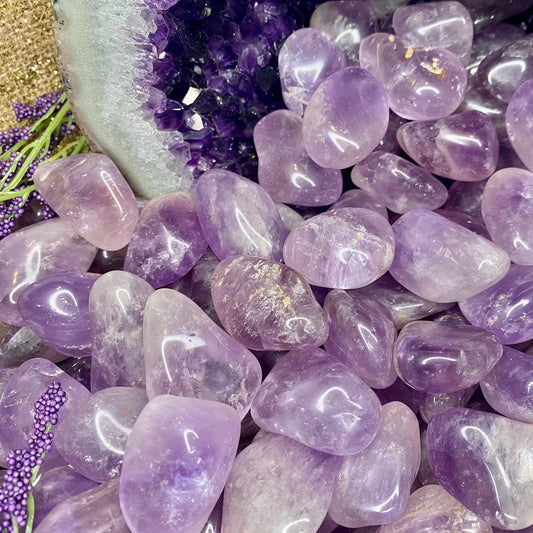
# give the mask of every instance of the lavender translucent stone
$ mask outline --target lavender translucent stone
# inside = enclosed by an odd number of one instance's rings
[[[75,408],[58,426],[55,432],[54,445],[67,462],[76,470],[91,480],[101,483],[119,475],[127,439],[139,414],[149,400],[144,389],[124,387],[110,387],[92,394],[89,398]]]
[[[399,402],[392,402],[383,406],[383,419],[377,435],[369,446],[359,454],[344,458],[337,475],[329,513],[332,519],[339,524],[348,527],[361,527],[392,522],[401,516],[406,508],[411,486],[416,477],[419,468],[421,456],[419,426],[415,414],[405,405]]]
[[[409,156],[423,167],[438,175],[461,181],[480,181],[488,177],[494,172],[498,159],[498,137],[494,126],[489,117],[478,111],[468,111],[437,120],[414,122],[407,123],[399,128],[397,134],[399,143]]]
[[[61,272],[87,272],[96,254],[96,248],[74,233],[66,222],[58,218],[52,220],[44,221],[12,233],[0,241],[0,316],[2,321],[11,325],[24,325],[24,321],[17,310],[16,303],[22,290],[32,283],[47,276]]]
[[[513,265],[504,278],[496,284],[482,292],[459,303],[461,310],[470,323],[476,326],[487,329],[495,334],[503,344],[515,344],[533,339],[533,300],[531,296],[533,289],[533,267]]]
[[[155,289],[169,284],[184,276],[193,266],[206,250],[207,244],[199,224],[195,209],[194,199],[191,195],[184,193],[171,193],[154,199],[145,206],[141,213],[139,221],[129,245],[124,265],[124,270],[133,273],[149,282]]]
[[[134,533],[153,531],[161,533],[173,533],[177,531],[200,532],[222,492],[234,460],[239,439],[240,421],[236,411],[225,404],[192,398],[163,395],[152,399],[142,411],[127,441],[121,476],[119,493],[122,512],[129,527]]]
[[[459,58],[454,54],[443,48],[424,49],[411,46],[408,41],[387,33],[375,33],[366,38],[362,43],[360,49],[360,65],[376,76],[385,89],[390,107],[400,117],[412,120],[436,119],[449,115],[457,109],[465,94],[467,83],[466,71]]]
[[[112,271],[101,276],[92,287],[89,297],[89,313],[92,335],[91,386],[93,392],[110,387],[119,386],[144,388],[145,380],[144,355],[142,345],[142,327],[144,306],[153,289],[149,283],[131,273],[120,271]]]
[[[533,80],[528,80],[521,85],[512,96],[507,107],[505,119],[508,137],[514,149],[522,161],[529,170],[533,170],[533,154],[531,148],[533,141],[533,124],[531,119],[533,116]]]
[[[477,221],[468,215],[464,213],[448,209],[436,209],[434,212],[460,225],[478,235],[488,240],[492,240],[488,230],[483,223]]]
[[[402,214],[416,208],[436,209],[444,204],[447,198],[447,188],[426,170],[414,164],[399,156],[390,153],[375,151],[361,162],[354,166],[351,172],[351,180],[357,186],[373,195],[385,204],[387,208],[396,213]]]
[[[428,485],[418,489],[409,496],[406,511],[402,517],[390,524],[382,526],[377,532],[382,533],[460,533],[464,532],[473,533],[493,533],[490,525],[482,520],[471,511],[462,505],[438,485]]]
[[[396,280],[410,291],[426,299],[437,302],[451,302],[465,299],[479,293],[499,281],[509,270],[509,259],[506,253],[496,245],[438,214],[422,209],[416,209],[400,217],[393,225],[396,247],[394,260],[389,271]]]
[[[339,169],[348,167],[364,159],[377,145],[386,132],[389,118],[389,112],[386,93],[378,79],[365,69],[354,67],[348,67],[333,74],[321,83],[310,101],[303,118],[303,138],[305,147],[310,157],[320,166]]]
[[[242,256],[234,258],[227,258],[218,265],[213,274],[212,281],[212,294],[214,306],[222,324],[228,333],[236,340],[248,348],[255,350],[289,350],[293,348],[317,347],[323,344],[328,335],[328,325],[324,314],[307,282],[300,274],[291,268],[280,263],[259,258]]]
[[[78,154],[42,164],[35,171],[33,178],[37,190],[54,211],[67,222],[78,234],[96,247],[106,250],[119,250],[128,244],[138,220],[139,212],[133,192],[128,184],[112,160],[104,154],[90,153],[88,154]]]
[[[477,384],[470,387],[460,390],[447,393],[432,393],[425,395],[424,399],[420,406],[420,415],[425,422],[429,423],[436,415],[453,408],[466,406],[477,388]]]
[[[501,416],[465,408],[459,408],[447,411],[436,416],[428,426],[427,441],[429,462],[437,480],[442,487],[460,502],[492,525],[514,530],[533,525],[533,508],[531,504],[531,494],[533,494],[533,458],[531,451],[533,444],[533,425],[508,419]]]
[[[255,127],[253,135],[255,146],[258,156],[258,182],[269,194],[274,201],[304,206],[313,206],[330,205],[338,199],[342,191],[342,176],[340,170],[334,169],[328,169],[318,166],[308,155],[303,144],[302,127],[302,118],[290,111],[284,110],[276,110],[260,120]]]
[[[226,256],[247,255],[262,257],[279,261],[282,257],[282,247],[287,233],[273,201],[264,189],[255,183],[232,172],[220,169],[211,169],[203,174],[197,181],[196,192],[196,208],[200,224],[208,244],[218,258],[223,260]]]
[[[459,57],[464,65],[468,65],[472,47],[473,35],[473,24],[469,12],[461,3],[454,1],[442,1],[406,6],[400,6],[393,15],[393,26],[395,34],[403,39],[413,46],[425,48],[445,48]]]
[[[276,203],[276,207],[281,218],[287,231],[289,232],[304,220],[303,216],[293,209],[286,205],[282,203]]]
[[[330,75],[346,66],[346,59],[342,50],[329,35],[322,31],[311,28],[304,28],[295,31],[287,38],[280,49],[278,59],[281,87],[283,99],[287,108],[301,116],[315,91],[322,81]]]
[[[331,499],[335,474],[341,459],[309,448],[291,439],[278,435],[267,433],[243,450],[237,457],[224,491],[223,520],[222,533],[250,532],[259,533],[268,533],[294,530],[300,533],[316,533],[326,515]]]
[[[357,66],[359,62],[359,46],[363,39],[377,30],[377,21],[373,11],[366,3],[356,0],[342,0],[325,2],[316,8],[311,17],[310,26],[323,31],[330,35],[340,47],[346,57],[348,65]]]
[[[382,215],[388,221],[388,213],[384,204],[371,194],[361,189],[352,189],[343,193],[339,199],[332,205],[330,209],[349,207],[370,209],[375,211]]]
[[[418,321],[406,325],[400,333],[394,347],[394,362],[400,378],[410,386],[418,390],[430,393],[448,393],[469,387],[479,382],[491,369],[502,355],[502,346],[496,336],[485,330],[474,326],[440,322]]]
[[[168,289],[160,289],[149,298],[144,312],[144,349],[146,368],[146,379],[147,393],[150,398],[162,394],[170,394],[214,400],[226,403],[235,408],[240,416],[244,417],[261,382],[261,369],[258,361],[252,354],[217,325],[191,300],[181,293]]]
[[[356,293],[351,295],[341,290],[333,290],[325,297],[324,308],[329,324],[329,336],[324,345],[325,349],[347,365],[372,388],[385,388],[391,386],[397,378],[393,363],[393,347],[396,336],[396,326],[388,309],[377,301]]]
[[[38,336],[49,345],[61,353],[73,357],[85,357],[91,355],[92,345],[91,331],[89,323],[89,294],[99,275],[90,273],[83,274],[63,273],[41,279],[26,288],[20,295],[17,305],[20,313],[24,320]]]
[[[119,479],[114,479],[87,491],[83,492],[65,500],[58,505],[49,513],[35,530],[35,533],[67,532],[76,533],[88,532],[95,533],[130,533],[130,530],[125,522],[120,509],[118,493],[119,487]]]
[[[352,289],[367,285],[381,276],[388,270],[394,256],[394,237],[389,223],[375,211],[362,208],[339,208],[314,216],[298,226],[290,233],[285,242],[283,253],[285,263],[302,274],[310,284],[329,288]]]
[[[322,452],[342,456],[357,454],[368,446],[376,434],[381,423],[381,405],[376,395],[352,370],[334,356],[320,349],[296,349],[285,355],[272,369],[261,386],[252,404],[251,414],[257,425],[267,431],[284,435]]]
[[[513,419],[533,424],[533,356],[506,346],[503,351],[503,356],[490,372],[484,377],[480,384],[483,395],[489,404],[499,413]]]

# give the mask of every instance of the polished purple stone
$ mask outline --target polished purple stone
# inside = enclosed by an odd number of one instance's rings
[[[435,209],[434,212],[460,225],[478,235],[488,240],[492,240],[488,230],[482,222],[478,222],[467,214],[449,209]]]
[[[399,378],[390,386],[385,389],[374,389],[383,406],[384,405],[390,402],[400,402],[406,405],[415,413],[417,413],[421,404],[424,399],[424,395],[423,393],[412,388],[407,385]]]
[[[394,237],[389,223],[380,215],[372,210],[361,208],[340,208],[323,213],[310,218],[295,228],[289,235],[284,244],[283,255],[285,263],[302,274],[310,284],[329,288],[352,289],[368,285],[381,276],[388,270],[394,256]]]
[[[280,435],[265,433],[240,453],[236,459],[224,491],[223,518],[222,532],[227,533],[247,532],[268,533],[294,530],[300,533],[316,533],[326,515],[331,500],[335,474],[340,462],[340,457],[331,456],[304,446],[298,442]]]
[[[217,257],[221,260],[228,256],[243,255],[257,256],[280,261],[282,257],[282,248],[287,232],[273,201],[264,189],[255,183],[232,172],[220,169],[211,169],[203,174],[197,181],[195,201],[199,221],[208,244]]]
[[[432,393],[426,394],[420,406],[420,415],[424,421],[424,422],[429,423],[436,415],[453,408],[466,406],[477,388],[477,384],[461,390],[445,393]]]
[[[495,334],[504,345],[514,344],[533,339],[533,301],[531,297],[533,290],[533,267],[513,265],[507,274],[499,282],[487,289],[459,303],[460,309],[471,324],[488,330]]]
[[[320,29],[302,28],[292,33],[284,42],[279,52],[278,60],[280,80],[283,99],[285,104],[288,109],[302,116],[313,94],[322,81],[330,75],[346,66],[346,59],[342,50],[329,35]]]
[[[443,209],[458,211],[470,216],[476,223],[484,223],[481,211],[481,202],[484,188],[487,180],[475,182],[465,182],[455,181],[448,190],[448,200]]]
[[[439,484],[457,500],[492,525],[514,530],[533,525],[533,508],[530,503],[533,492],[533,458],[531,451],[533,444],[533,425],[515,421],[501,416],[465,408],[457,408],[442,413],[433,418],[428,427],[427,442],[429,463]]]
[[[378,79],[366,70],[356,67],[348,67],[338,71],[323,81],[312,97],[303,117],[303,138],[305,147],[310,157],[320,166],[339,169],[346,168],[364,159],[377,145],[386,132],[389,118],[389,112],[386,93]]]
[[[367,447],[375,437],[381,422],[381,405],[376,395],[348,366],[329,353],[317,348],[291,350],[272,369],[261,386],[252,404],[251,414],[256,424],[266,431],[281,434],[294,439],[316,450],[331,454],[344,456],[357,454]]]
[[[466,299],[479,293],[502,279],[509,269],[509,258],[505,252],[489,241],[438,214],[422,209],[416,209],[401,216],[393,225],[396,247],[394,260],[389,271],[396,280],[409,290],[426,299],[437,302],[452,302]]]
[[[96,254],[96,248],[80,237],[71,229],[67,222],[57,218],[38,223],[10,234],[0,241],[0,314],[2,322],[18,326],[24,325],[24,321],[18,311],[16,305],[19,295],[25,287],[42,278],[61,272],[87,272]]]
[[[498,159],[498,139],[495,127],[488,116],[478,111],[468,111],[436,120],[410,122],[400,127],[397,133],[398,141],[407,154],[423,167],[435,174],[460,181],[481,181],[488,177],[494,172]]]
[[[120,480],[119,494],[121,510],[128,525],[133,532],[156,531],[160,533],[173,533],[177,531],[200,532],[221,494],[231,469],[237,450],[240,428],[240,420],[236,411],[231,407],[219,402],[166,395],[161,395],[151,400],[142,411],[127,441]]]
[[[207,399],[227,403],[236,409],[241,418],[245,416],[261,383],[261,367],[255,356],[237,342],[215,323],[190,299],[178,292],[170,289],[159,289],[148,299],[144,313],[144,352],[146,368],[146,387],[149,399],[161,394],[170,394]]]
[[[417,208],[435,209],[443,205],[447,199],[447,188],[426,170],[394,154],[379,151],[375,151],[361,162],[354,166],[351,172],[351,179],[354,184],[374,196],[393,212],[402,214],[410,210]]]
[[[334,209],[347,207],[371,209],[379,213],[388,221],[388,213],[386,208],[383,203],[371,194],[361,189],[352,189],[343,193],[339,199],[332,205],[330,209]]]
[[[327,294],[324,304],[324,308],[329,324],[329,336],[324,345],[326,350],[342,361],[372,388],[386,388],[392,385],[397,377],[393,362],[393,347],[396,336],[396,327],[391,314],[387,308],[377,301],[356,292],[351,295],[342,290],[333,290]]]
[[[378,19],[385,19],[386,15],[390,15],[400,6],[409,3],[409,0],[365,0],[365,3],[369,5],[372,9]]]
[[[315,206],[330,205],[338,199],[342,191],[342,175],[340,170],[323,168],[316,164],[308,155],[303,144],[302,127],[302,118],[289,110],[276,110],[260,120],[255,127],[253,135],[255,146],[258,156],[258,182],[268,193],[274,201],[303,206]]]
[[[323,310],[317,302],[310,287],[302,275],[286,265],[264,259],[244,256],[224,259],[215,269],[212,279],[212,294],[214,306],[221,322],[226,330],[234,339],[250,349],[257,350],[289,350],[294,348],[317,347],[324,343],[328,335],[328,325]]]
[[[360,453],[344,458],[336,476],[336,480],[329,512],[332,519],[340,525],[357,528],[371,525],[384,524],[394,521],[403,514],[407,506],[411,486],[416,477],[420,464],[421,454],[419,424],[415,415],[407,406],[399,402],[391,402],[383,406],[383,419],[378,432],[370,445]]]
[[[282,203],[276,203],[276,207],[281,218],[287,231],[290,232],[305,219],[296,211],[290,207]]]
[[[507,107],[505,118],[506,126],[508,137],[514,149],[522,161],[529,170],[533,170],[533,154],[531,148],[533,141],[533,125],[532,121],[533,113],[533,80],[528,80],[518,87],[512,96]]]

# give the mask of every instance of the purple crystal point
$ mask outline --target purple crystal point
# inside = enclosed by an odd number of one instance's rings
[[[503,278],[509,268],[509,259],[506,253],[494,244],[444,217],[423,209],[416,209],[403,215],[393,224],[396,246],[395,257],[390,269],[391,275],[406,288],[425,299],[437,302],[451,302],[465,299],[479,293]]]
[[[368,285],[386,272],[392,262],[394,251],[394,239],[390,225],[384,218],[373,210],[358,208],[341,208],[328,211],[310,218],[295,228],[286,239],[283,251],[285,263],[304,275],[310,284],[322,287],[345,289],[352,289]]]
[[[323,310],[317,302],[306,280],[296,271],[286,265],[260,258],[240,256],[223,260],[215,269],[212,279],[212,297],[217,314],[223,326],[233,338],[248,348],[255,350],[287,350],[295,348],[317,347],[323,344],[328,335],[328,326]]]
[[[285,41],[280,49],[278,59],[280,79],[283,99],[287,108],[301,116],[318,86],[330,75],[346,66],[346,59],[342,50],[328,34],[317,29],[309,28],[303,28],[292,33]]]
[[[132,531],[157,531],[161,533],[173,533],[177,531],[200,532],[222,492],[234,460],[239,439],[240,421],[238,414],[233,408],[221,403],[192,398],[163,395],[152,399],[142,411],[127,441],[120,482],[120,504],[125,520]]]
[[[531,119],[533,116],[533,80],[528,80],[521,85],[512,96],[507,107],[505,118],[506,126],[508,137],[514,149],[522,161],[529,170],[533,170],[533,156],[531,146],[533,139],[533,125]]]
[[[389,119],[389,112],[386,93],[378,80],[367,70],[355,67],[349,67],[340,70],[330,76],[318,87],[310,101],[303,118],[303,137],[305,147],[310,157],[320,166],[339,169],[348,167],[364,159],[378,144],[386,132]]]
[[[533,491],[533,458],[530,453],[533,446],[533,425],[508,419],[501,416],[465,408],[456,408],[437,415],[428,425],[427,442],[429,463],[438,482],[444,489],[460,502],[492,525],[514,530],[533,525],[533,508],[531,504],[531,495]]]

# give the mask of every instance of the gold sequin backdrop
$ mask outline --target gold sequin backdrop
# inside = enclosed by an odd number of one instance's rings
[[[54,22],[52,0],[0,0],[0,132],[16,125],[11,104],[17,101],[32,104],[38,95],[62,89],[62,84],[58,69],[54,35]]]

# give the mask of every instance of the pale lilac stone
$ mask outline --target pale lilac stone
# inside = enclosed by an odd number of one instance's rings
[[[421,447],[421,461],[419,469],[417,476],[417,480],[422,486],[429,485],[438,485],[430,466],[427,454],[427,428],[421,431],[420,439]],[[430,533],[429,531],[426,533]]]
[[[223,489],[235,458],[239,438],[240,422],[237,412],[231,407],[219,402],[166,395],[162,395],[151,400],[142,411],[128,439],[120,479],[119,497],[123,516],[133,533],[156,531],[160,533],[174,533],[178,531],[200,533]]]
[[[400,6],[409,3],[409,0],[365,0],[365,2],[371,7],[375,14],[380,20],[391,14]]]
[[[95,393],[71,411],[55,429],[54,446],[68,463],[78,472],[99,484],[119,475],[124,455],[125,446],[137,417],[148,401],[148,397],[143,389],[126,387],[110,387]]]
[[[465,408],[456,408],[437,415],[429,424],[427,438],[429,463],[439,484],[451,495],[491,525],[513,530],[533,525],[533,508],[530,503],[533,492],[533,458],[531,451],[533,444],[533,425],[515,421],[501,416]]]
[[[378,144],[387,131],[389,112],[386,93],[378,79],[367,70],[356,67],[348,67],[338,71],[324,80],[315,92],[305,112],[303,120],[303,138],[305,147],[309,155],[318,165],[328,168],[343,169],[363,160]]]
[[[498,246],[440,215],[421,209],[416,209],[401,216],[393,225],[396,247],[394,260],[389,270],[394,279],[412,292],[426,299],[437,302],[452,302],[466,299],[479,293],[502,279],[509,269],[509,257]]]
[[[119,250],[128,244],[138,220],[139,213],[133,192],[128,184],[112,160],[104,154],[86,153],[66,157],[40,164],[32,176],[37,190],[49,206],[75,230],[83,238],[98,248],[106,250]]]
[[[403,514],[407,505],[411,486],[417,475],[421,457],[419,425],[415,415],[407,406],[399,402],[392,402],[383,406],[383,419],[378,432],[371,444],[359,454],[344,458],[337,473],[331,506],[329,512],[333,520],[341,525],[349,527],[361,527],[392,522]]]
[[[282,247],[287,233],[273,201],[265,190],[257,184],[235,173],[221,169],[211,169],[203,174],[197,181],[195,200],[198,217],[204,235],[212,251],[221,260],[228,256],[243,255],[257,256],[280,261],[282,257]]]
[[[195,209],[195,203],[192,195],[184,193],[170,193],[156,198],[147,204],[142,211],[136,228],[129,245],[123,269],[148,281],[155,288],[159,288],[169,284],[184,276],[194,265],[206,250],[207,244],[199,223]]]
[[[447,188],[426,170],[414,164],[399,156],[390,153],[375,151],[361,162],[354,166],[351,172],[351,179],[354,184],[374,196],[393,212],[402,214],[410,210],[417,208],[435,209],[443,205],[447,199]]]
[[[413,46],[425,48],[445,48],[459,57],[464,65],[468,65],[472,48],[473,36],[473,24],[469,12],[461,3],[454,1],[442,1],[406,6],[401,6],[394,12],[393,19],[394,33]]]
[[[92,336],[91,391],[96,391],[110,387],[120,386],[145,388],[145,373],[142,343],[142,326],[144,306],[153,289],[149,283],[131,273],[122,271],[111,271],[101,276],[92,287],[89,297],[89,314]]]
[[[304,219],[298,212],[286,205],[282,203],[276,203],[276,207],[286,229],[288,233],[303,221]]]
[[[331,499],[335,474],[340,462],[340,458],[314,450],[284,436],[267,433],[241,452],[236,459],[224,491],[223,520],[222,533],[250,532],[259,533],[269,533],[293,529],[299,533],[316,533],[326,515]]]
[[[533,356],[521,352],[506,346],[503,352],[503,356],[490,372],[482,379],[480,384],[483,395],[489,404],[499,413],[513,419],[533,424]]]
[[[533,339],[533,301],[531,296],[533,289],[533,267],[513,265],[507,274],[499,282],[487,289],[459,303],[460,309],[471,324],[488,330],[495,334],[504,345],[514,344]]]
[[[302,127],[302,118],[293,112],[279,109],[268,114],[258,122],[254,129],[253,135],[255,147],[258,155],[258,182],[268,193],[275,202],[282,202],[302,206],[315,206],[330,205],[338,199],[342,191],[342,175],[340,170],[320,167],[308,155],[303,144]]]
[[[289,437],[316,450],[333,455],[347,456],[359,453],[371,443],[377,433],[381,420],[381,404],[374,392],[345,364],[329,353],[317,348],[291,350],[272,369],[261,386],[252,404],[251,413],[256,424],[264,430]]]
[[[385,273],[391,264],[394,253],[394,237],[389,223],[380,215],[372,210],[361,208],[340,208],[322,213],[307,220],[295,228],[286,239],[283,250],[284,262],[302,274],[310,284],[326,288],[354,289],[370,284]]]
[[[533,116],[533,80],[528,80],[521,85],[512,96],[507,107],[505,118],[508,137],[516,153],[529,170],[533,170],[533,156],[531,148],[533,140],[533,124],[531,119]]]
[[[428,393],[447,393],[467,388],[477,383],[488,373],[501,357],[503,348],[496,336],[485,330],[474,326],[441,322],[420,321],[407,324],[400,333],[394,347],[394,363],[399,376],[404,382],[415,389]]]
[[[346,66],[346,59],[340,46],[326,33],[318,29],[308,28],[302,28],[292,33],[284,42],[279,52],[278,60],[280,80],[283,100],[287,108],[301,116],[304,112],[313,94],[322,81],[330,75]]]
[[[393,363],[393,348],[396,337],[396,327],[389,310],[377,301],[356,293],[351,295],[341,290],[333,290],[326,296],[324,307],[329,324],[329,336],[324,345],[325,349],[347,365],[371,387],[380,389],[390,387],[397,378]]]
[[[429,423],[436,415],[453,408],[466,406],[477,388],[477,384],[461,390],[445,393],[430,393],[426,395],[420,407],[420,415],[424,421],[424,422]]]
[[[58,505],[46,516],[35,530],[35,533],[67,532],[72,533],[131,533],[120,510],[119,499],[119,479],[113,479],[104,484],[66,499]]]
[[[349,66],[359,66],[359,45],[365,37],[377,31],[377,20],[371,8],[363,2],[354,0],[327,1],[318,6],[313,13],[309,25],[313,28],[324,31],[334,39],[344,53]]]
[[[423,167],[438,175],[461,181],[480,181],[486,179],[494,172],[498,159],[498,137],[494,126],[489,117],[478,111],[468,111],[436,120],[411,122],[399,127],[397,134],[399,143],[408,155]]]
[[[143,333],[146,370],[146,387],[149,398],[164,394],[201,398],[226,403],[235,408],[242,419],[245,415],[261,382],[261,370],[259,362],[252,354],[217,325],[191,300],[181,293],[168,289],[160,289],[149,297],[145,308]]]
[[[484,223],[481,210],[481,203],[483,193],[487,180],[475,182],[463,182],[457,181],[452,184],[448,192],[448,200],[445,205],[444,209],[462,212],[471,217],[476,223]]]
[[[0,241],[0,317],[1,321],[11,325],[20,326],[25,324],[17,309],[16,304],[19,296],[23,289],[35,281],[53,274],[64,272],[87,272],[96,254],[96,248],[74,233],[66,221],[58,218],[38,223],[12,233]]]
[[[352,189],[343,193],[339,199],[332,205],[330,209],[334,209],[347,207],[371,209],[382,215],[388,221],[388,213],[384,204],[373,195],[361,189]]]
[[[393,523],[381,527],[377,533],[461,533],[465,532],[472,533],[493,533],[490,525],[479,518],[471,511],[462,505],[438,485],[428,485],[418,489],[410,495],[405,514]]]
[[[444,48],[423,49],[411,46],[408,41],[387,33],[375,33],[366,38],[362,43],[360,49],[360,65],[376,76],[383,86],[386,92],[390,109],[399,116],[411,120],[437,119],[449,115],[455,111],[465,95],[467,84],[466,70],[458,57]]]
[[[244,256],[233,258],[227,258],[218,265],[213,274],[212,281],[212,294],[214,306],[221,322],[226,330],[234,339],[250,349],[257,350],[289,350],[294,348],[317,347],[324,343],[328,335],[328,325],[323,310],[317,302],[309,285],[302,275],[288,266],[269,260]]]

